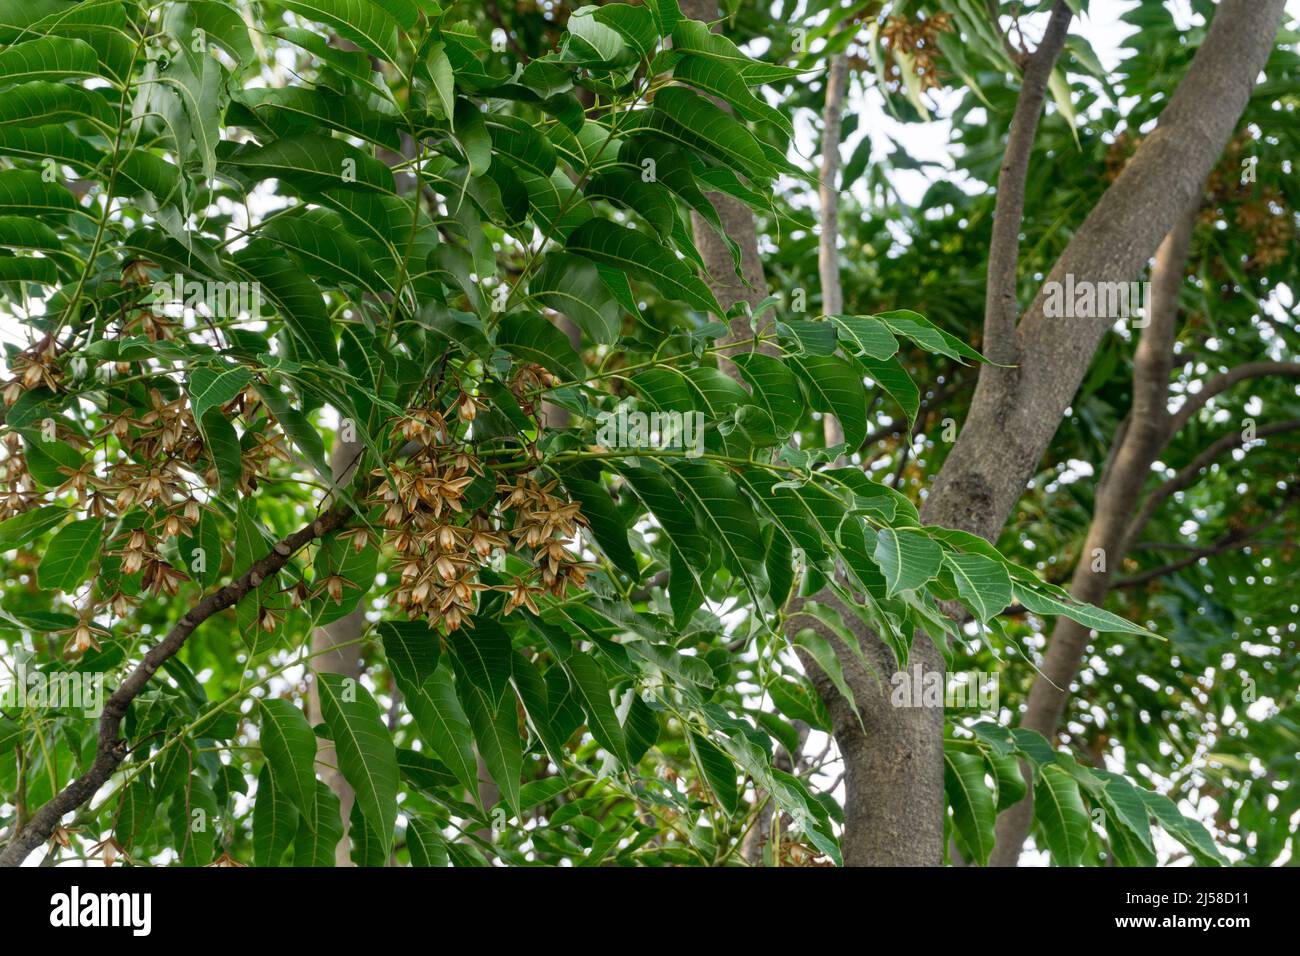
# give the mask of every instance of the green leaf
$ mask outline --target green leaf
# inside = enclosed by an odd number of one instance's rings
[[[220,164],[228,170],[252,183],[271,178],[283,180],[306,192],[321,192],[330,188],[365,189],[395,195],[393,175],[386,165],[358,148],[339,139],[318,132],[281,137],[263,145],[247,144],[224,146],[219,152]]]
[[[460,672],[492,701],[498,700],[504,693],[512,673],[513,652],[510,637],[498,621],[485,617],[476,617],[473,628],[461,628],[451,633],[449,640]]]
[[[923,349],[947,356],[965,364],[966,360],[981,362],[987,361],[981,354],[954,336],[940,329],[916,312],[909,310],[897,310],[874,315],[873,319],[885,325],[895,333],[909,338]],[[886,358],[889,356],[874,356],[878,358]]]
[[[406,833],[408,850],[410,854],[411,865],[415,867],[448,867],[448,855],[445,840],[439,830],[432,822],[420,817],[409,817]]]
[[[273,785],[272,775],[269,763],[264,765],[258,776],[258,783],[253,812],[253,848],[255,864],[260,867],[278,866],[289,846],[293,844],[299,825],[299,813],[291,799]],[[312,793],[314,801],[315,789],[313,781]]]
[[[815,410],[834,414],[839,421],[849,448],[856,449],[866,437],[866,394],[861,375],[852,365],[842,359],[832,356],[802,355],[788,357],[787,362],[799,374],[808,395],[809,402]]]
[[[742,376],[750,386],[753,401],[765,410],[781,434],[787,435],[795,429],[803,418],[803,405],[798,379],[786,364],[776,358],[757,352],[735,355],[730,358],[740,370]]]
[[[100,76],[95,50],[83,40],[68,37],[44,36],[13,45],[0,52],[0,83],[5,87],[33,80],[86,79]]]
[[[1076,866],[1080,864],[1088,842],[1089,818],[1079,792],[1078,784],[1066,770],[1056,765],[1043,766],[1034,787],[1034,810],[1055,864],[1059,866]]]
[[[1089,605],[1077,603],[1066,595],[1059,598],[1043,591],[1016,583],[1013,589],[1017,600],[1028,610],[1034,613],[1055,616],[1062,615],[1100,632],[1128,633],[1159,638],[1156,634],[1102,609]]]
[[[266,769],[269,773],[277,790],[290,800],[308,822],[315,819],[316,778],[314,765],[317,751],[315,734],[302,711],[289,700],[278,698],[261,699],[260,741],[267,760]]]
[[[710,31],[708,25],[698,21],[683,19],[679,21],[670,15],[666,23],[670,24],[673,48],[718,60],[735,68],[750,85],[760,85],[792,79],[801,76],[801,70],[755,60],[740,52],[732,41]]]
[[[1003,564],[981,555],[945,552],[943,556],[944,562],[952,571],[960,598],[982,623],[999,613],[1011,603],[1011,580]]]
[[[387,856],[391,846],[397,809],[396,798],[399,777],[395,748],[381,714],[371,695],[357,680],[332,673],[317,673],[322,715],[334,741],[339,758],[339,770],[354,789],[362,814],[375,830]]]
[[[588,338],[596,344],[607,344],[616,341],[620,330],[620,313],[618,305],[602,281],[597,267],[592,261],[564,252],[552,252],[546,256],[541,266],[529,283],[529,292],[539,303],[564,315],[574,321]]]
[[[798,172],[782,160],[777,166],[773,162],[773,154],[766,151],[750,130],[732,116],[709,100],[683,87],[670,86],[657,91],[653,103],[653,109],[640,111],[630,118],[629,127],[635,124],[643,129],[656,131],[745,175],[749,180],[760,183],[765,182],[779,172]]]
[[[615,224],[605,219],[592,219],[577,227],[569,236],[566,245],[569,251],[583,256],[597,263],[621,269],[634,278],[649,282],[665,297],[681,301],[701,311],[721,315],[723,311],[706,284],[669,250],[642,233]]]
[[[223,544],[217,518],[206,508],[201,514],[192,535],[181,536],[178,540],[178,550],[180,562],[193,579],[205,588],[210,587],[220,580],[222,573]],[[200,569],[194,568],[201,560]]]
[[[587,717],[589,729],[598,744],[621,761],[626,768],[630,762],[625,736],[610,698],[609,686],[598,662],[590,655],[575,651],[562,664],[571,679],[571,686]]]
[[[1146,851],[1154,856],[1154,846],[1151,834],[1151,815],[1140,790],[1119,774],[1108,774],[1104,776],[1104,784],[1101,794],[1101,798],[1110,816],[1138,840]]]
[[[792,642],[805,648],[861,721],[861,717],[854,693],[847,683],[837,654],[829,639],[815,629],[808,627],[799,629]],[[809,601],[802,612],[812,617],[845,641],[856,640],[844,627],[842,621],[834,620],[829,609],[820,607]]]
[[[670,475],[677,494],[688,503],[695,513],[696,522],[721,550],[733,571],[741,575],[756,598],[766,592],[764,561],[765,555],[756,517],[747,499],[741,495],[730,477],[716,468],[697,460],[665,460],[661,463],[664,471]]]
[[[219,408],[212,408],[198,422],[200,431],[208,447],[209,455],[218,475],[221,494],[229,494],[236,489],[242,473],[241,447],[233,425],[223,414]]]
[[[93,121],[101,127],[113,128],[117,121],[113,109],[102,93],[71,85],[35,80],[5,90],[0,100],[0,126],[19,124],[37,126],[86,121]]]
[[[952,753],[945,750],[945,791],[953,811],[955,826],[979,865],[986,865],[994,841],[995,812],[993,795],[984,779],[986,770],[984,759],[977,755],[957,752]]]
[[[369,0],[282,0],[284,7],[309,19],[331,26],[342,35],[367,51],[395,64],[399,61],[398,24],[383,8]]]
[[[69,508],[59,505],[50,505],[23,512],[0,522],[0,552],[24,546],[51,529],[63,523],[71,512]]]
[[[394,621],[381,622],[377,629],[381,637],[387,662],[404,696],[409,697],[418,694],[437,669],[440,656],[440,639],[438,633],[424,621]]]
[[[628,542],[628,531],[608,491],[599,482],[580,478],[571,474],[565,474],[562,479],[565,486],[582,507],[582,514],[588,520],[592,534],[601,550],[614,566],[634,581],[640,577],[638,562]]]
[[[902,409],[907,417],[909,430],[914,426],[919,409],[920,397],[919,390],[899,361],[895,358],[879,361],[863,356],[856,360],[879,387],[883,389]]]
[[[377,271],[372,261],[361,245],[347,234],[338,215],[328,210],[313,208],[301,214],[279,217],[268,223],[262,231],[265,236],[289,250],[308,272],[317,279],[340,287],[346,284],[377,294],[387,290],[387,284]]]
[[[729,818],[735,815],[739,805],[739,792],[735,765],[726,753],[706,738],[692,731],[688,736],[692,749],[718,805]]]
[[[257,238],[234,256],[234,263],[255,282],[288,328],[313,357],[331,365],[338,362],[338,352],[321,291],[312,280],[287,256],[280,252],[270,240]]]
[[[1027,793],[1027,785],[1020,767],[1020,760],[1012,754],[989,753],[985,756],[993,771],[997,787],[997,799],[996,812],[999,813],[1022,800]]]
[[[878,534],[873,557],[884,575],[889,596],[902,591],[915,589],[935,577],[943,560],[943,550],[927,536],[915,531],[884,528]]]
[[[581,380],[584,376],[584,370],[581,360],[562,331],[538,313],[514,312],[503,316],[497,331],[497,346],[527,362],[540,365],[567,380]]]
[[[506,158],[522,169],[541,177],[549,177],[556,168],[556,156],[555,149],[542,133],[532,125],[521,119],[507,114],[489,113],[484,118],[491,140],[492,148],[496,154]]]
[[[852,355],[864,356],[879,361],[886,361],[898,352],[898,341],[883,322],[873,317],[836,315],[828,317],[836,327],[839,340]]]
[[[310,819],[300,815],[297,832],[294,839],[293,863],[294,867],[331,867],[335,865],[335,849],[344,836],[339,799],[325,783],[318,780],[316,784],[315,813]]]
[[[1227,861],[1202,823],[1197,820],[1183,816],[1172,801],[1165,795],[1138,789],[1139,794],[1160,825],[1169,835],[1177,840],[1203,865],[1225,865]]]
[[[439,667],[413,694],[403,691],[406,705],[419,729],[421,738],[453,773],[461,784],[477,799],[477,764],[473,752],[471,727],[458,699],[450,668]]]
[[[688,53],[675,64],[673,75],[676,80],[686,83],[725,101],[741,116],[751,121],[768,123],[776,127],[787,137],[793,137],[793,127],[788,117],[770,106],[759,97],[752,93],[743,77],[733,66],[719,59]]]
[[[221,368],[207,365],[200,365],[191,370],[188,385],[191,406],[194,418],[200,421],[209,409],[217,408],[235,398],[251,383],[252,375],[244,365]]]
[[[496,782],[501,799],[516,817],[519,813],[519,792],[523,758],[517,719],[517,704],[514,692],[508,686],[496,696],[491,696],[481,687],[464,680],[458,675],[456,687],[484,763],[492,779]]]
[[[72,591],[84,580],[101,547],[104,522],[102,518],[90,518],[72,522],[59,530],[46,549],[37,570],[37,583],[41,589]]]
[[[80,469],[84,463],[82,456],[74,447],[61,441],[49,442],[45,441],[37,434],[24,433],[24,450],[29,472],[39,483],[48,487],[56,487],[65,482],[70,474]]]

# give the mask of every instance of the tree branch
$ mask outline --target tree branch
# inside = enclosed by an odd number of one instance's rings
[[[1026,62],[1021,89],[1013,115],[998,180],[987,276],[983,350],[986,356],[999,365],[1014,364],[1016,351],[1014,334],[1018,313],[1016,298],[1019,238],[1025,204],[1025,186],[1031,154],[1051,74],[1065,41],[1072,13],[1066,0],[1056,0],[1045,34],[1036,51]]]
[[[1023,68],[1028,52],[1018,47],[1012,42],[1008,33],[1001,28],[1000,20],[999,0],[986,0],[986,5],[993,28],[1001,39],[1005,50],[1012,62]]]
[[[1188,487],[1197,477],[1201,469],[1207,467],[1223,454],[1244,444],[1246,439],[1241,431],[1237,430],[1226,434],[1213,442],[1171,478],[1156,488],[1148,495],[1136,517],[1131,522],[1125,536],[1126,541],[1134,541],[1151,519],[1162,502],[1175,493]],[[1256,437],[1261,438],[1300,429],[1300,419],[1291,419],[1285,421],[1266,424],[1257,429]]]
[[[1252,527],[1229,533],[1210,545],[1202,548],[1194,548],[1184,557],[1170,563],[1146,570],[1114,582],[1111,588],[1129,588],[1139,586],[1149,581],[1191,566],[1203,558],[1210,557],[1232,550],[1263,543],[1255,540],[1255,536],[1275,523],[1286,512],[1286,503],[1265,520]],[[1297,496],[1295,486],[1287,494],[1287,505]]]
[[[1300,377],[1300,363],[1275,361],[1255,361],[1237,366],[1206,381],[1200,391],[1188,396],[1173,415],[1171,426],[1171,434],[1177,433],[1196,413],[1206,406],[1211,399],[1243,380],[1272,375]]]
[[[824,315],[839,315],[844,307],[838,257],[838,217],[839,201],[838,180],[842,131],[842,116],[848,78],[848,56],[842,52],[831,56],[827,74],[819,178],[819,236],[818,265]],[[828,414],[823,421],[824,440],[829,448],[844,441],[843,427],[835,416]]]
[[[256,562],[238,579],[202,598],[176,622],[160,642],[152,647],[105,703],[100,719],[97,750],[90,768],[65,787],[37,811],[0,854],[0,866],[17,867],[35,849],[50,838],[63,816],[91,800],[127,755],[126,741],[119,736],[120,725],[130,705],[161,666],[178,652],[195,629],[210,617],[234,605],[249,592],[278,573],[301,548],[341,526],[354,511],[350,503],[339,501],[313,521],[279,541],[267,555]]]

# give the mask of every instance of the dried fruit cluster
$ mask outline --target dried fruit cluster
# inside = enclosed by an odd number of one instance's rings
[[[894,52],[908,59],[922,90],[942,87],[942,82],[938,68],[938,34],[952,30],[950,15],[940,12],[923,19],[897,16],[888,18],[880,32],[881,41]],[[895,63],[890,70],[891,76],[898,80],[902,78],[900,67]]]
[[[571,550],[579,527],[586,525],[578,504],[555,494],[556,482],[542,485],[531,476],[518,476],[513,483],[495,480],[469,448],[453,440],[444,415],[438,410],[412,409],[396,426],[395,432],[412,449],[402,462],[372,474],[380,481],[371,499],[383,509],[380,521],[396,554],[395,568],[399,582],[391,598],[413,618],[424,616],[447,633],[457,629],[475,612],[478,593],[490,589],[506,592],[506,613],[522,606],[537,613],[536,596],[546,592],[561,597],[570,584],[582,587],[589,569]],[[505,550],[528,555],[530,570],[506,584],[483,584],[480,571]],[[453,406],[457,417],[468,424],[475,417],[479,404],[462,390]],[[493,489],[485,502],[467,503],[467,492],[475,482],[493,482]]]
[[[140,593],[175,595],[187,576],[162,556],[164,541],[192,533],[202,514],[202,485],[217,488],[219,478],[214,458],[194,420],[188,398],[183,393],[169,399],[155,386],[139,392],[106,379],[98,390],[105,398],[100,428],[88,439],[60,416],[52,416],[25,433],[29,442],[55,442],[75,448],[84,455],[79,467],[59,467],[63,480],[51,493],[55,499],[72,495],[85,515],[119,522],[104,548],[104,556],[120,559],[115,574],[104,576],[81,607],[79,624],[70,630],[69,650],[79,653],[96,646],[95,633],[106,633],[91,622],[105,609],[123,618],[139,599],[121,589],[122,578],[140,574]],[[269,472],[272,459],[290,460],[278,430],[272,431],[257,394],[251,387],[220,408],[220,415],[243,418],[252,437],[240,452],[239,491],[249,495]],[[50,336],[9,360],[14,376],[3,388],[4,403],[10,408],[26,393],[36,389],[66,392],[68,357]],[[0,521],[44,505],[51,494],[41,489],[32,474],[22,434],[10,428],[4,436],[0,473]],[[121,377],[140,371],[134,364],[119,362],[110,367]],[[155,323],[144,330],[151,338],[170,337],[170,330]],[[99,456],[83,454],[94,445],[102,451]]]

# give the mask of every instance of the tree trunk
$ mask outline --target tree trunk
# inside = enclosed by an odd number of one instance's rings
[[[838,216],[839,202],[838,181],[842,135],[842,114],[848,82],[848,55],[842,52],[832,56],[827,73],[821,149],[822,153],[819,180],[819,243],[818,260],[823,312],[828,315],[840,314],[844,308],[838,258]],[[826,413],[823,423],[824,438],[828,447],[845,441],[841,424],[833,414]]]
[[[313,631],[311,640],[312,668],[316,673],[335,673],[358,681],[362,671],[359,641],[365,629],[364,613],[360,605],[349,614]],[[350,819],[356,793],[338,769],[337,750],[332,742],[318,739],[317,761],[322,779],[339,798],[344,835],[335,848],[335,865],[341,867],[354,866],[351,858]],[[359,441],[345,441],[340,433],[331,455],[331,466],[336,486],[346,486],[352,481],[357,460],[364,448]],[[308,720],[314,725],[322,722],[318,683],[315,679],[309,686],[307,706]]]

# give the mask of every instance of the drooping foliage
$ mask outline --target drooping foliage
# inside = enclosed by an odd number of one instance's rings
[[[689,213],[726,237],[707,194],[729,194],[779,224],[778,190],[801,180],[787,156],[792,123],[769,89],[804,82],[805,66],[752,58],[666,0],[575,9],[553,36],[504,30],[428,0],[290,0],[247,7],[211,0],[151,5],[113,0],[0,0],[0,289],[29,342],[5,356],[1,634],[15,672],[103,683],[122,735],[105,740],[85,703],[6,705],[0,726],[4,824],[19,830],[105,751],[118,760],[97,799],[52,833],[56,853],[173,862],[331,865],[345,823],[316,756],[328,740],[355,798],[347,836],[356,863],[731,863],[768,800],[783,812],[768,853],[773,862],[837,861],[842,809],[816,768],[781,766],[805,727],[828,728],[826,714],[790,650],[795,643],[836,676],[826,633],[848,634],[842,611],[806,598],[829,587],[906,661],[913,640],[934,640],[948,656],[1018,646],[997,615],[1011,604],[1151,641],[1146,627],[1076,602],[976,537],[921,524],[914,501],[847,460],[873,432],[878,401],[912,422],[919,412],[915,354],[966,369],[983,360],[967,340],[927,320],[906,297],[870,313],[824,316],[782,294],[723,310],[704,271]],[[1080,862],[1092,837],[1085,800],[1114,812],[1117,845],[1151,848],[1151,817],[1206,862],[1218,854],[1202,827],[1120,775],[1090,770],[1036,738],[984,723],[948,755],[954,826],[971,858],[987,858],[994,812],[1015,799],[1018,756],[1036,765],[1043,834],[1059,862]],[[352,651],[366,663],[361,681],[314,668],[311,633],[362,609],[366,623]],[[823,448],[820,418],[838,418],[845,445]],[[309,682],[320,700],[315,727],[302,710]],[[170,648],[133,688],[145,652]],[[972,622],[959,627],[938,602],[961,605]]]

